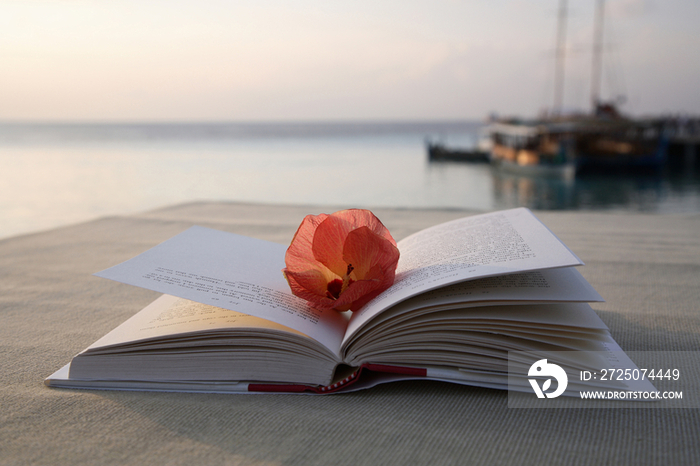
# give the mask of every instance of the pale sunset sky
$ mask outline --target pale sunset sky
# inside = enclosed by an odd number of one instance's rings
[[[490,114],[532,116],[553,104],[554,52],[559,0],[229,0],[0,0],[0,121],[211,121],[481,119]],[[625,97],[624,111],[631,114],[670,113],[700,114],[700,0],[606,0],[603,98]],[[565,108],[589,109],[595,0],[568,0]]]

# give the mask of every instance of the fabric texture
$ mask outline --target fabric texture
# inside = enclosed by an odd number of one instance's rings
[[[2,354],[0,393],[0,465],[53,464],[219,464],[223,465],[406,464],[697,464],[700,460],[700,411],[696,409],[508,409],[506,392],[431,382],[400,382],[352,394],[316,397],[292,395],[220,395],[49,389],[42,381],[78,353],[156,298],[159,294],[91,276],[95,272],[122,262],[195,224],[288,244],[304,215],[340,210],[316,207],[197,202],[130,216],[105,218],[85,223],[0,241],[0,342]],[[579,270],[607,301],[592,305],[623,349],[630,351],[700,351],[700,216],[631,213],[535,212],[587,265]],[[474,213],[458,210],[372,209],[398,240],[422,228]]]

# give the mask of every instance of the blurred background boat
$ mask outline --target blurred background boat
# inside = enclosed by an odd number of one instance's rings
[[[622,116],[611,105],[599,106],[594,115],[580,115],[534,120],[501,120],[489,126],[494,148],[491,152],[491,162],[499,168],[526,174],[571,177],[581,171],[599,171],[612,172],[662,169],[668,163],[669,123],[662,119],[633,119]]]
[[[430,161],[451,161],[477,163],[489,163],[492,146],[492,142],[490,136],[484,134],[484,130],[482,129],[476,145],[469,148],[451,147],[442,142],[427,139],[426,144],[428,155]]]
[[[485,150],[484,146],[471,149],[448,147],[439,143],[428,143],[429,160],[490,161],[496,169],[524,175],[571,178],[577,173],[593,171],[610,173],[630,171],[663,169],[669,162],[669,145],[682,146],[683,164],[693,163],[696,146],[700,140],[700,125],[693,119],[682,121],[667,117],[634,118],[624,115],[618,108],[624,97],[607,103],[600,98],[602,72],[603,42],[604,0],[598,0],[595,11],[590,113],[578,112],[567,114],[563,113],[564,75],[566,52],[566,40],[567,0],[560,0],[558,19],[554,87],[554,104],[549,114],[534,119],[512,118],[493,119],[487,129],[491,149]],[[671,156],[678,159],[679,149],[671,151]]]
[[[512,173],[537,176],[558,177],[569,179],[574,178],[576,171],[574,125],[565,122],[547,121],[532,121],[512,120],[510,121],[498,121],[490,126],[489,130],[493,142],[490,159],[494,167]]]

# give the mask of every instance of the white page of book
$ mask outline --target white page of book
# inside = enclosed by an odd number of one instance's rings
[[[409,320],[405,320],[394,323],[388,321],[382,330],[372,334],[357,333],[355,339],[349,339],[344,342],[343,349],[347,361],[357,364],[357,360],[363,352],[365,347],[371,347],[377,343],[380,336],[388,348],[393,348],[393,342],[388,343],[396,331],[400,333],[407,329],[410,333],[412,328],[416,329],[415,341],[425,341],[420,332],[427,334],[436,329],[455,328],[466,329],[471,324],[488,324],[496,328],[501,327],[514,328],[526,333],[531,333],[535,339],[538,335],[537,328],[560,333],[563,337],[569,331],[589,331],[597,334],[601,331],[608,332],[607,326],[587,303],[557,303],[555,304],[530,304],[466,307],[462,309],[449,310],[423,315],[419,315]]]
[[[473,279],[543,269],[583,265],[582,261],[526,208],[519,208],[458,219],[432,227],[413,234],[397,243],[401,254],[394,285],[352,315],[353,329],[358,329],[388,306],[395,304],[423,292],[450,284]]]
[[[318,341],[337,355],[347,324],[347,317],[333,310],[321,311],[309,307],[305,301],[292,295],[282,272],[286,247],[279,244],[198,226],[194,226],[159,245],[123,263],[95,274],[101,277],[202,303],[240,312],[269,320],[298,331]]]
[[[377,316],[371,321],[373,327],[378,322],[407,313],[419,308],[434,308],[447,305],[472,306],[484,306],[509,302],[524,304],[531,302],[594,302],[604,300],[574,267],[565,267],[498,276],[457,283],[421,294],[406,300]],[[344,341],[344,345],[370,322],[362,313],[354,313],[349,322]],[[487,312],[498,315],[496,310],[487,308]]]
[[[168,295],[162,295],[139,312],[88,347],[95,348],[121,344],[128,342],[167,336],[176,334],[219,329],[244,328],[258,328],[299,333],[280,325],[267,320],[225,309],[188,301]]]
[[[91,345],[87,350],[93,350],[143,340],[166,337],[180,334],[207,331],[253,329],[260,332],[277,333],[286,333],[292,335],[297,335],[310,342],[305,335],[300,332],[265,319],[238,312],[194,302],[169,295],[162,295],[139,312]]]

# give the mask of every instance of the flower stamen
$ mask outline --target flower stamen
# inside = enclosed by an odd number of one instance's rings
[[[335,279],[329,282],[328,282],[327,286],[326,297],[331,298],[329,299],[337,300],[341,294],[343,285],[343,281],[339,279]]]
[[[350,277],[350,275],[354,269],[355,268],[351,265],[353,264],[348,264],[346,273],[343,279],[342,285],[340,293],[342,294],[353,281]]]
[[[340,295],[346,290],[348,286],[354,282],[350,277],[350,275],[354,269],[353,264],[348,264],[345,275],[342,280],[337,278],[327,283],[326,297],[335,300],[339,299]]]

